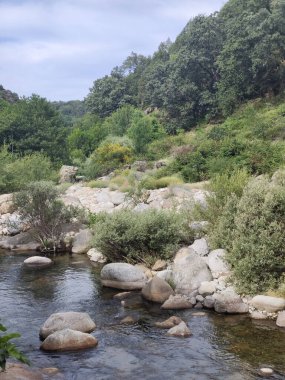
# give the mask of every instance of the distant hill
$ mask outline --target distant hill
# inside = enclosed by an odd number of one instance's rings
[[[1,84],[0,87],[0,99],[2,99],[9,102],[10,103],[14,103],[18,101],[19,100],[19,96],[15,93],[9,90],[6,90]]]

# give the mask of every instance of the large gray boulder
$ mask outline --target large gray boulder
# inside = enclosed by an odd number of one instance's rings
[[[195,253],[190,249],[189,250],[179,251],[174,261],[173,270],[173,279],[175,286],[176,292],[179,293],[189,295],[191,292],[199,287],[203,281],[211,281],[212,277],[211,273],[207,265],[202,258]]]
[[[113,288],[118,289],[129,290],[142,289],[146,283],[147,278],[142,269],[127,263],[111,263],[104,266],[101,272],[101,281],[104,286]]]
[[[162,303],[166,301],[171,295],[174,295],[174,291],[168,283],[162,279],[156,276],[148,282],[142,289],[142,293],[143,297],[149,301],[160,303]]]
[[[58,313],[55,313],[50,316],[43,325],[40,330],[40,337],[45,338],[51,334],[57,331],[65,329],[69,329],[78,331],[83,332],[92,332],[96,327],[94,322],[87,313],[77,312],[62,312]]]
[[[193,305],[188,298],[184,295],[176,294],[178,295],[172,295],[165,301],[161,307],[162,309],[169,310],[177,310],[190,309],[194,306]]]
[[[229,265],[227,264],[225,260],[226,252],[224,249],[218,249],[210,252],[208,258],[208,265],[214,278],[218,278],[222,276],[227,275],[230,271]]]
[[[78,171],[78,167],[72,166],[63,165],[60,170],[59,175],[60,177],[59,182],[62,183],[70,183],[75,182],[75,178]]]
[[[213,299],[214,297],[215,302],[214,307],[216,312],[221,313],[235,314],[239,314],[248,313],[249,311],[249,306],[243,302],[241,298],[234,290],[230,289],[227,289],[219,293],[214,294]]]
[[[72,253],[77,254],[83,254],[88,252],[91,247],[92,238],[92,234],[90,230],[88,229],[84,229],[75,235],[72,246]]]
[[[98,342],[96,338],[89,334],[69,329],[65,329],[63,330],[57,331],[48,336],[41,345],[41,349],[45,351],[61,351],[78,350],[91,348],[97,346]]]
[[[208,255],[209,251],[209,247],[206,239],[204,238],[200,238],[202,239],[196,239],[192,245],[189,247],[191,248],[200,256],[204,256]]]
[[[5,237],[0,240],[0,248],[7,249],[20,252],[30,251],[34,251],[38,250],[41,246],[40,242],[35,241],[31,234],[28,232],[22,232],[17,235],[13,236],[9,236]]]
[[[41,268],[49,266],[53,264],[53,261],[50,259],[46,257],[40,256],[34,256],[30,257],[25,260],[24,261],[24,265],[28,267],[37,268]]]
[[[263,310],[269,312],[274,313],[285,309],[285,299],[283,298],[260,295],[256,295],[251,301],[251,305],[257,309],[259,310]]]

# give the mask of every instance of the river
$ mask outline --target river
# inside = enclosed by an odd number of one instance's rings
[[[112,298],[116,291],[100,287],[99,270],[93,267],[85,256],[66,256],[57,257],[52,267],[40,270],[25,269],[22,264],[27,255],[1,251],[0,256],[0,320],[12,332],[19,332],[22,336],[17,341],[17,345],[26,355],[35,367],[55,367],[59,368],[63,378],[69,380],[115,380],[127,379],[136,380],[140,379],[151,380],[169,379],[194,380],[244,380],[265,378],[259,375],[259,367],[272,367],[276,373],[270,379],[285,379],[285,330],[280,329],[271,321],[252,321],[246,316],[226,316],[208,312],[203,316],[192,315],[198,310],[190,310],[176,313],[188,323],[193,335],[189,338],[166,337],[166,331],[153,326],[155,321],[162,321],[175,313],[161,312],[158,306],[147,303],[130,308],[123,308],[119,301]],[[39,350],[40,342],[38,334],[41,326],[52,313],[61,311],[83,311],[89,313],[98,326],[93,334],[99,341],[98,347],[87,351],[62,353],[45,353]],[[137,324],[130,326],[120,324],[120,320],[129,314],[139,319]]]

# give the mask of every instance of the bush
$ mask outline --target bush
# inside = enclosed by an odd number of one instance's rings
[[[179,185],[184,183],[184,182],[181,177],[177,176],[168,176],[159,178],[151,177],[153,176],[149,176],[147,177],[141,181],[140,187],[149,190],[164,188],[173,185]]]
[[[229,197],[222,211],[218,222],[214,229],[210,231],[210,236],[212,241],[218,247],[226,248],[228,252],[227,259],[231,265],[233,270],[233,279],[239,291],[249,293],[255,293],[277,288],[279,284],[283,279],[283,274],[285,270],[284,260],[285,254],[285,192],[284,183],[285,177],[284,173],[279,173],[271,180],[265,176],[252,179],[245,188],[240,199],[236,195]]]
[[[2,149],[0,153],[0,192],[5,193],[17,191],[25,187],[30,182],[41,180],[56,180],[57,177],[55,172],[52,167],[50,159],[40,153],[36,153],[22,157],[18,157],[8,152],[6,149]]]
[[[51,249],[55,252],[59,248],[63,225],[70,222],[74,216],[76,212],[75,208],[65,206],[59,198],[59,190],[50,182],[40,181],[29,184],[26,189],[14,194],[13,202],[19,213],[23,221],[30,229],[30,231],[34,238],[41,243],[43,249],[47,250]]]
[[[107,188],[108,186],[108,182],[103,180],[93,180],[89,182],[88,183],[87,185],[92,188]]]
[[[0,367],[4,372],[6,367],[6,362],[9,357],[11,357],[18,360],[22,362],[22,363],[29,364],[29,362],[27,358],[19,351],[15,345],[9,341],[16,338],[19,338],[21,335],[17,333],[11,333],[7,334],[6,332],[7,330],[5,326],[3,326],[0,322]]]
[[[128,210],[122,210],[109,214],[103,214],[93,219],[94,239],[94,246],[104,254],[111,261],[143,262],[149,264],[154,262],[157,258],[168,259],[173,257],[180,245],[192,243],[193,235],[189,227],[186,215],[170,211],[161,211],[151,210],[140,213]]]

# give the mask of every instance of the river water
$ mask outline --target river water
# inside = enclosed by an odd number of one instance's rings
[[[208,311],[205,316],[192,315],[198,310],[192,310],[176,313],[188,323],[193,335],[189,338],[166,337],[166,332],[153,326],[154,322],[166,319],[174,313],[160,311],[158,306],[147,303],[126,308],[121,306],[120,301],[112,298],[116,291],[100,287],[99,271],[91,265],[85,256],[67,256],[56,257],[54,266],[41,270],[25,269],[22,264],[27,255],[14,254],[10,252],[0,252],[0,321],[12,331],[17,331],[22,335],[17,344],[30,360],[35,367],[59,367],[63,379],[71,380],[117,380],[126,379],[135,380],[139,379],[154,380],[164,379],[199,380],[234,380],[261,379],[259,368],[264,366],[273,368],[275,372],[271,379],[285,379],[285,330],[278,329],[272,321],[252,321],[246,316],[223,316]],[[100,341],[97,348],[80,352],[56,353],[45,353],[39,350],[40,341],[38,335],[41,325],[52,313],[61,311],[87,311],[96,323],[97,327],[93,335]],[[137,324],[131,326],[121,325],[120,320],[129,314],[139,319]]]

